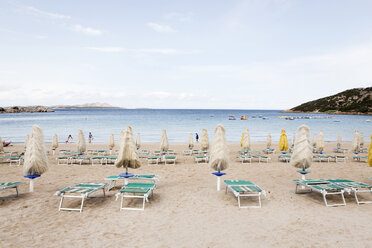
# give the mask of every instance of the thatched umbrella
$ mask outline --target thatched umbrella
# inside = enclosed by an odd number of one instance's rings
[[[29,139],[27,145],[26,151],[24,157],[24,162],[23,171],[25,175],[24,177],[31,179],[30,182],[30,192],[33,192],[34,188],[34,179],[38,177],[42,174],[47,171],[48,167],[48,161],[45,148],[44,141],[43,133],[39,126],[34,125]]]
[[[3,142],[2,141],[1,136],[0,138],[0,152],[4,152]]]
[[[317,142],[316,143],[317,151],[321,153],[322,151],[323,153],[325,145],[324,140],[324,138],[323,131],[320,131],[319,135],[318,136]]]
[[[203,151],[207,151],[209,148],[209,139],[207,131],[207,129],[202,129],[201,145],[201,150]]]
[[[372,134],[371,137],[371,142],[369,148],[367,161],[370,166],[372,167]]]
[[[109,146],[110,154],[112,154],[112,151],[115,146],[114,134],[111,134],[109,140]]]
[[[167,137],[166,131],[164,128],[162,131],[162,135],[160,143],[160,148],[161,152],[167,152],[169,148],[168,138]]]
[[[52,148],[53,152],[53,156],[55,153],[55,151],[58,147],[58,138],[57,134],[54,134],[52,142],[52,146],[53,150]]]
[[[359,153],[360,151],[360,147],[359,134],[358,130],[355,130],[354,139],[353,137],[352,146],[352,151],[355,153]]]
[[[288,141],[287,136],[284,129],[283,131],[282,129],[280,138],[279,143],[279,150],[283,152],[286,152],[288,149]]]
[[[217,191],[221,190],[220,189],[220,176],[225,175],[225,173],[221,173],[221,171],[226,169],[228,167],[229,163],[229,150],[226,142],[225,135],[225,131],[224,127],[220,124],[216,126],[215,130],[214,137],[211,149],[211,155],[209,164],[213,169],[217,171],[217,172],[212,174],[217,175]]]
[[[27,147],[28,142],[30,137],[28,133],[25,138],[24,145],[25,150]]]
[[[312,145],[314,147],[316,147],[317,139],[317,134],[315,133],[313,134]]]
[[[79,130],[78,134],[77,147],[77,151],[80,153],[84,153],[86,150],[86,144],[85,137],[82,131],[83,130]]]
[[[270,148],[272,144],[272,138],[270,133],[268,133],[267,140],[267,148]]]
[[[295,143],[296,137],[295,138],[296,134],[294,133],[293,133],[291,141],[291,147],[293,147]]]
[[[127,129],[125,132],[124,137],[121,141],[123,143],[119,144],[120,148],[120,149],[117,161],[115,162],[115,166],[118,168],[122,167],[127,169],[126,170],[126,175],[131,175],[129,174],[128,173],[128,168],[132,168],[135,169],[140,167],[141,166],[140,162],[136,149],[132,134],[131,135],[130,130]]]
[[[359,142],[361,149],[364,145],[364,136],[363,132],[360,132],[359,137]]]
[[[194,146],[193,135],[192,133],[189,134],[188,145],[189,149],[192,150]]]
[[[298,129],[298,136],[294,146],[294,150],[290,161],[291,165],[297,168],[304,170],[310,167],[312,160],[313,155],[312,154],[312,147],[310,143],[309,132],[309,127],[305,125],[301,125]]]
[[[343,135],[339,134],[337,140],[336,146],[337,148],[341,148],[342,144],[342,136]]]
[[[141,147],[140,134],[141,133],[137,133],[136,139],[136,143],[135,143],[137,150]]]

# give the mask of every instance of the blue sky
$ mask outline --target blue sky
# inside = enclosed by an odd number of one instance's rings
[[[120,107],[183,108],[271,109],[287,109],[304,102],[333,94],[349,88],[372,86],[372,1],[315,0],[311,1],[271,0],[223,1],[186,1],[64,0],[35,0],[21,1],[5,0],[0,3],[0,106],[19,105],[34,105],[77,104],[91,102],[106,102]]]

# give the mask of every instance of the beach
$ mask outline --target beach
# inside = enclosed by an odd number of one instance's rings
[[[124,172],[114,166],[98,165],[57,165],[56,156],[50,152],[48,156],[50,167],[48,171],[35,181],[35,193],[28,193],[29,180],[23,177],[22,168],[4,163],[0,165],[0,181],[5,182],[21,181],[20,196],[16,197],[13,189],[0,192],[0,220],[1,226],[0,247],[243,247],[371,247],[372,239],[370,232],[372,220],[372,204],[357,205],[354,196],[346,193],[346,206],[334,207],[325,207],[321,193],[294,194],[295,185],[292,180],[301,178],[296,169],[287,163],[278,161],[278,151],[270,156],[270,163],[262,162],[242,163],[235,159],[240,150],[239,142],[228,144],[230,151],[230,165],[222,179],[248,180],[257,184],[267,192],[267,196],[262,198],[262,208],[239,209],[236,197],[231,192],[225,193],[224,183],[221,191],[216,191],[216,177],[210,173],[214,171],[205,163],[196,164],[192,157],[182,156],[182,151],[187,149],[187,143],[171,143],[169,147],[177,152],[177,164],[148,165],[146,159],[141,159],[142,167],[128,170],[136,174],[154,174],[161,176],[153,195],[143,211],[119,211],[120,199],[116,201],[115,196],[119,187],[108,192],[105,198],[91,198],[86,200],[82,213],[69,211],[58,211],[60,197],[53,194],[69,185],[86,182],[104,182],[104,178]],[[372,168],[365,162],[352,162],[351,142],[344,142],[342,146],[349,149],[348,162],[313,162],[307,177],[314,179],[343,178],[372,184],[368,178],[372,176]],[[140,148],[152,151],[159,149],[159,143],[144,143]],[[332,154],[336,143],[326,142],[324,154]],[[108,149],[107,143],[88,145],[88,149]],[[15,145],[11,147],[6,147],[4,151],[23,151],[23,145]],[[60,144],[59,149],[76,150],[76,144]],[[267,145],[263,143],[253,143],[252,150],[263,150]],[[80,201],[77,199],[64,202],[71,207],[79,207]],[[340,202],[340,196],[329,196],[330,202]],[[372,194],[367,194],[362,199],[372,199]],[[47,150],[51,151],[51,144],[47,144]]]

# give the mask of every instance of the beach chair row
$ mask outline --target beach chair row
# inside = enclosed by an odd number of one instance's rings
[[[9,163],[10,166],[15,165],[20,166],[22,164],[23,160],[23,156],[0,156],[0,163]]]
[[[61,156],[56,158],[57,162],[57,166],[58,165],[66,164],[64,165],[73,164],[78,164],[82,165],[83,163],[87,163],[93,165],[103,165],[114,164],[117,159],[117,156],[97,156],[93,157],[75,156]]]
[[[316,154],[315,156],[314,154],[312,160],[316,162],[334,162],[339,163],[337,162],[342,162],[346,163],[347,161],[347,156],[341,155],[330,155],[320,154]],[[289,163],[291,159],[291,154],[280,154],[282,155],[278,155],[278,160],[280,161]],[[353,156],[352,157],[353,161],[362,162],[366,162],[368,158],[368,156],[355,155]]]
[[[272,159],[268,156],[264,155],[237,155],[236,158],[238,158],[241,163],[246,163],[244,162],[252,163],[252,159],[254,161],[258,161],[258,163],[261,163],[262,161],[267,163]]]

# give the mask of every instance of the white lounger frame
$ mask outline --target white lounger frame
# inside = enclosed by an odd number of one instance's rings
[[[123,180],[125,182],[126,178],[128,181],[131,180],[138,180],[151,181],[152,183],[156,183],[160,178],[160,177],[156,175],[152,178],[138,177],[131,177],[127,178],[122,177],[116,178],[106,178],[103,180],[108,181],[109,181],[107,189],[107,191],[109,191],[116,186],[116,182],[119,180]]]
[[[266,195],[266,192],[259,187],[259,186],[254,184],[252,185],[227,185],[226,183],[226,188],[225,193],[227,193],[227,190],[230,189],[230,190],[238,200],[238,207],[241,208],[261,208],[262,204],[261,203],[261,196],[262,194]],[[263,191],[259,192],[255,192],[242,194],[236,191],[231,188],[233,186],[252,186],[260,188]],[[258,197],[258,205],[248,206],[242,206],[241,203],[241,197]]]
[[[77,211],[82,212],[84,203],[84,200],[89,197],[89,195],[101,189],[103,190],[103,199],[105,196],[105,187],[106,185],[101,186],[103,187],[97,187],[97,189],[88,193],[83,194],[79,195],[70,195],[63,193],[59,194],[61,195],[61,198],[59,206],[59,211],[64,210],[73,211]],[[79,198],[81,199],[81,203],[80,208],[63,208],[62,206],[64,198]]]
[[[324,202],[326,206],[326,207],[341,206],[345,206],[346,204],[344,196],[344,190],[342,190],[334,192],[328,192],[325,190],[320,190],[313,187],[309,184],[297,182],[295,182],[296,184],[295,193],[298,194],[306,193],[310,193],[313,191],[315,191],[321,193],[323,197]],[[328,204],[327,199],[327,195],[341,195],[342,201],[342,203],[332,204]],[[304,187],[310,189],[307,191],[298,191],[298,186]],[[314,185],[316,185],[315,183]]]

